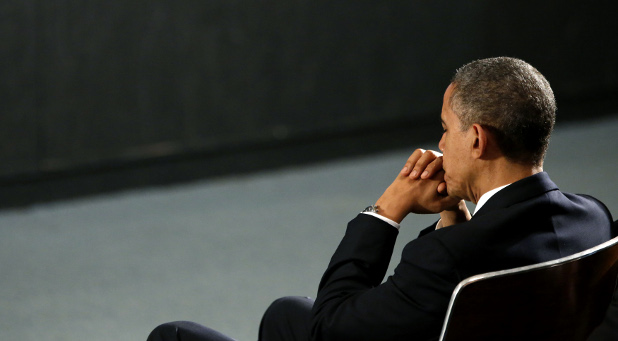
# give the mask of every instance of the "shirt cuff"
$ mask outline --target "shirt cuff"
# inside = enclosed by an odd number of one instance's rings
[[[360,212],[363,214],[370,215],[375,217],[385,222],[386,222],[394,227],[399,230],[400,226],[400,224],[390,219],[373,212]]]

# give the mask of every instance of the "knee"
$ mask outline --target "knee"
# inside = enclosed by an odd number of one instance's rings
[[[176,338],[178,327],[178,322],[169,322],[160,325],[153,329],[149,335],[146,341],[159,341],[172,340],[176,340]]]
[[[313,305],[314,300],[308,297],[296,296],[286,296],[275,300],[266,310],[265,316],[274,316],[278,318],[289,316],[296,313],[300,312],[309,313]]]
[[[267,327],[270,325],[293,324],[301,323],[306,324],[310,320],[311,314],[311,310],[313,306],[314,300],[308,297],[292,296],[286,296],[288,297],[283,297],[276,300],[269,306],[265,312],[261,322],[262,326]]]
[[[260,325],[259,340],[307,340],[309,335],[309,325],[313,300],[307,297],[288,296],[277,299],[270,305],[264,314]]]
[[[234,340],[217,331],[197,323],[188,321],[177,321],[163,324],[155,328],[148,337],[147,341],[184,341],[207,340],[232,341]]]

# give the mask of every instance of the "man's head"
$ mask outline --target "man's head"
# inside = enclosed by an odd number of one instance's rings
[[[531,164],[537,166],[541,166],[549,141],[550,135],[554,125],[556,106],[553,92],[547,80],[533,67],[520,59],[501,57],[474,61],[458,69],[451,82],[455,87],[450,99],[452,109],[461,121],[461,129],[466,130],[474,123],[487,127],[494,135],[503,154],[513,162]]]
[[[535,68],[519,59],[501,57],[474,61],[458,69],[445,93],[441,118],[445,131],[440,142],[440,148],[444,154],[444,167],[449,194],[471,200],[475,178],[479,176],[477,159],[487,162],[498,159],[504,159],[515,167],[535,169],[541,168],[555,120],[556,105],[552,90],[548,82]]]

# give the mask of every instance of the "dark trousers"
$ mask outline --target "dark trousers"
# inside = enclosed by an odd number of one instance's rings
[[[310,341],[310,321],[311,311],[314,301],[307,297],[284,297],[277,300],[270,305],[266,311],[261,321],[259,330],[258,341]],[[147,341],[233,341],[233,339],[205,326],[193,322],[183,321],[177,321],[163,324],[154,329],[148,337]]]

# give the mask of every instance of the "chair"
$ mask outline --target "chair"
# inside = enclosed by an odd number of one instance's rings
[[[462,281],[453,292],[439,341],[476,340],[545,340],[584,340],[603,319],[615,289],[618,275],[618,237],[598,246],[567,257],[538,264],[473,276]]]

